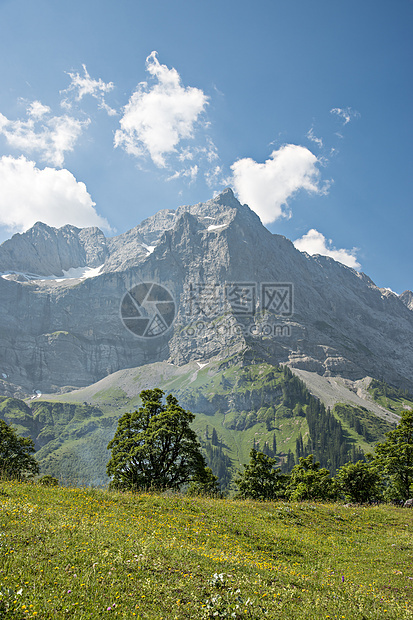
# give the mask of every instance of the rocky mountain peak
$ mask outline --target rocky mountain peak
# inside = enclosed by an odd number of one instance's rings
[[[104,262],[107,254],[106,241],[102,231],[96,227],[81,229],[71,225],[66,225],[58,229],[38,221],[27,232],[15,234],[11,239],[5,241],[0,247],[0,273],[24,273],[42,276],[63,276],[63,272],[73,268],[84,267],[96,267]]]
[[[399,294],[399,299],[411,310],[413,310],[413,292],[409,290],[405,290],[400,296]]]
[[[164,233],[182,225],[181,219],[184,214],[189,214],[198,221],[207,230],[217,230],[240,218],[240,225],[245,217],[252,224],[261,226],[259,218],[246,206],[239,203],[231,189],[227,189],[207,202],[189,206],[181,206],[176,210],[164,209],[151,216],[132,229],[107,240],[101,230],[95,227],[80,229],[71,225],[66,225],[58,229],[38,221],[27,232],[15,235],[0,246],[0,273],[32,274],[42,277],[62,277],[67,271],[81,267],[94,268],[103,265],[102,272],[111,272],[126,269],[140,264],[147,259],[159,243]]]

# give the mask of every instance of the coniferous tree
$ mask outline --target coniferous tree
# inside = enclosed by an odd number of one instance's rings
[[[277,453],[277,446],[275,433],[273,434],[272,451],[273,452],[272,456],[275,457]]]
[[[219,445],[218,436],[215,427],[213,427],[211,441],[212,445],[217,446]]]

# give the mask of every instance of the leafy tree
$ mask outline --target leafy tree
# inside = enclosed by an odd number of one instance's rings
[[[276,460],[263,453],[256,450],[252,449],[250,453],[250,463],[244,466],[244,472],[238,473],[238,477],[235,481],[238,488],[237,497],[264,500],[269,500],[281,497],[284,497],[286,487],[288,480],[288,476],[281,473],[281,470],[275,468]]]
[[[336,479],[340,490],[344,493],[347,500],[359,503],[365,503],[381,495],[381,475],[375,466],[371,463],[367,463],[359,460],[355,463],[350,462],[342,466],[338,471],[336,475]]]
[[[387,494],[391,499],[396,499],[405,500],[411,497],[413,481],[413,410],[401,411],[401,418],[397,428],[385,434],[387,438],[384,442],[376,444],[375,451],[375,458],[377,465],[381,466],[390,483]]]
[[[198,496],[200,495],[210,497],[217,497],[222,498],[222,495],[218,481],[218,477],[212,473],[212,468],[206,467],[201,477],[196,478],[190,483],[187,491],[189,495]]]
[[[206,464],[201,452],[196,433],[189,427],[195,418],[194,414],[180,407],[176,398],[170,394],[166,398],[166,404],[162,404],[164,393],[159,389],[145,390],[140,393],[142,405],[138,410],[132,413],[126,413],[120,418],[115,435],[107,447],[113,452],[107,467],[107,474],[112,477],[113,487],[146,490],[153,488],[163,489],[167,488],[177,489],[194,479],[201,480],[205,477]]]
[[[313,500],[318,499],[323,500],[335,498],[337,494],[336,485],[330,476],[330,472],[325,468],[320,468],[320,462],[314,461],[314,457],[311,453],[308,457],[299,457],[299,463],[293,467],[290,478],[290,483],[288,488],[290,499],[295,500]]]
[[[35,450],[32,438],[19,437],[13,427],[8,425],[5,421],[0,419],[0,476],[7,478],[13,478],[22,479],[39,473],[39,465],[32,454]]]

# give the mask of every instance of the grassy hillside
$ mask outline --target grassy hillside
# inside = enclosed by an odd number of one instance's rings
[[[413,511],[388,506],[366,507],[304,503],[260,503],[185,497],[177,495],[121,494],[89,489],[47,488],[32,484],[2,483],[0,492],[1,522],[0,555],[0,617],[18,620],[25,618],[74,618],[81,620],[109,617],[146,620],[201,620],[210,618],[318,620],[328,618],[354,620],[413,619],[413,545],[410,532],[413,526]]]
[[[388,385],[385,382],[372,379],[369,388],[369,392],[376,402],[387,409],[398,414],[403,410],[413,408],[413,396],[404,390],[398,389]]]
[[[135,410],[140,404],[139,393],[144,389],[159,387],[167,393],[173,393],[184,407],[196,413],[194,426],[207,452],[210,465],[219,476],[224,487],[229,489],[229,476],[222,473],[229,468],[234,471],[248,461],[251,448],[255,447],[277,457],[280,464],[291,462],[299,441],[307,451],[299,454],[315,452],[318,459],[333,471],[341,464],[336,462],[335,453],[344,453],[347,460],[358,455],[360,450],[371,451],[373,445],[392,427],[363,408],[337,404],[333,411],[337,422],[334,431],[330,423],[322,425],[323,411],[313,411],[311,431],[308,422],[308,408],[311,399],[315,402],[298,378],[285,369],[241,358],[206,364],[193,363],[178,367],[164,362],[118,372],[89,387],[57,396],[44,396],[26,403],[12,398],[0,398],[0,417],[16,427],[19,433],[32,436],[35,441],[41,472],[59,477],[65,483],[104,485],[107,481],[106,466],[110,456],[107,447],[115,432],[119,417],[126,411]],[[213,431],[217,434],[214,449],[211,442]],[[360,418],[361,424],[354,424],[354,418]]]
[[[350,436],[354,441],[359,443],[362,449],[366,452],[371,451],[371,447],[378,442],[384,441],[386,433],[394,429],[396,425],[388,422],[370,412],[365,408],[342,403],[338,403],[333,407],[333,412],[340,421]]]

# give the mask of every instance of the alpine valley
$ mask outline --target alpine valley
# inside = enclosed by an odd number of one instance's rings
[[[0,417],[34,439],[41,471],[71,482],[106,484],[107,443],[112,439],[120,415],[139,406],[139,392],[156,386],[177,396],[181,405],[197,414],[194,425],[212,469],[219,477],[223,488],[230,488],[232,472],[246,461],[253,445],[277,458],[284,469],[290,468],[298,456],[312,453],[333,472],[340,465],[369,451],[399,419],[398,412],[413,405],[413,293],[407,291],[400,296],[378,287],[365,275],[327,257],[300,253],[288,239],[269,232],[250,208],[239,203],[230,188],[206,203],[160,211],[126,233],[109,239],[97,228],[80,229],[69,225],[56,229],[40,223],[0,245]]]

